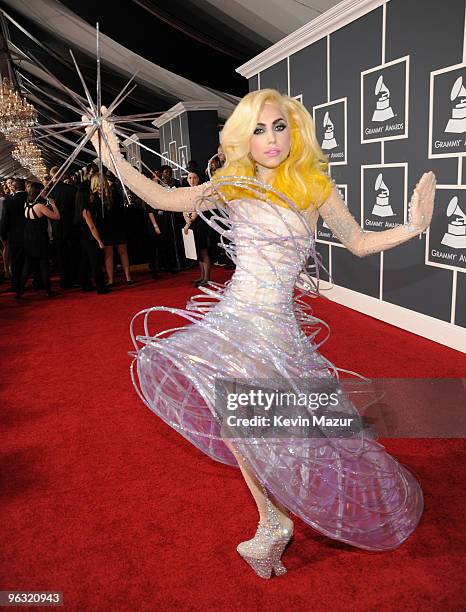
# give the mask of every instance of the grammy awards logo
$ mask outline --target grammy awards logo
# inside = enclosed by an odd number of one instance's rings
[[[456,249],[461,249],[466,248],[466,214],[460,207],[458,203],[458,196],[453,196],[450,201],[447,208],[446,215],[450,220],[448,223],[448,229],[444,234],[440,244]]]
[[[377,122],[384,122],[394,117],[395,115],[390,104],[390,91],[384,82],[383,75],[381,75],[376,82],[375,91],[375,96],[377,97],[376,106],[372,116],[372,121]]]
[[[451,112],[451,115],[444,132],[455,133],[462,133],[466,132],[466,89],[463,83],[463,77],[459,76],[453,84],[450,94],[450,102],[456,102]]]
[[[361,143],[399,139],[408,137],[409,78],[409,55],[361,72]]]
[[[436,192],[436,203],[430,227],[427,234],[425,264],[437,267],[465,272],[466,268],[466,186],[462,185],[457,187],[438,185]]]
[[[382,231],[393,228],[403,223],[407,204],[407,162],[367,165],[361,165],[361,222],[362,229],[373,231]]]
[[[375,216],[381,217],[396,216],[390,204],[390,191],[385,183],[383,179],[383,174],[379,173],[376,179],[375,183],[374,188],[376,195],[376,200],[371,212]]]
[[[429,128],[429,158],[444,157],[452,157],[466,153],[466,64],[459,64],[431,72],[430,83]]]
[[[313,107],[313,113],[316,135],[322,149],[326,154],[329,163],[342,165],[348,163],[346,147],[347,137],[347,115],[346,98],[335,100],[319,105]]]
[[[337,141],[334,136],[334,125],[331,119],[328,110],[324,116],[323,124],[324,132],[324,138],[321,146],[323,150],[330,150],[338,147]]]

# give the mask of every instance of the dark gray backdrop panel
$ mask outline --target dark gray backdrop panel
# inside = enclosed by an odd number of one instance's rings
[[[196,160],[202,169],[206,168],[207,162],[217,151],[219,142],[218,129],[218,118],[217,111],[205,110],[201,111],[195,111],[189,112],[189,138],[191,146],[191,152],[192,158]]]
[[[410,54],[410,87],[409,138],[385,142],[385,163],[408,161],[408,198],[423,172],[431,169],[436,173],[439,184],[457,184],[457,158],[445,159],[428,159],[429,92],[430,82],[430,72],[462,61],[465,0],[448,0],[448,10],[442,10],[439,19],[439,3],[435,0],[422,0],[422,19],[419,19],[419,0],[392,0],[387,4],[386,31],[386,62]],[[450,322],[452,271],[424,265],[425,240],[424,236],[421,240],[417,238],[402,246],[384,253],[384,300]]]
[[[348,161],[347,165],[336,165],[331,167],[331,173],[336,182],[348,184],[348,207],[359,224],[360,220],[360,165],[380,163],[380,145],[376,143],[360,144],[360,72],[380,63],[382,40],[382,7],[367,14],[330,35],[330,100],[347,97],[347,149]],[[359,259],[344,248],[332,248],[332,270],[333,280],[337,284],[374,297],[379,297],[379,255]]]
[[[456,311],[455,324],[466,328],[466,274],[458,271],[457,282],[456,305]]]
[[[250,93],[252,91],[256,91],[258,88],[258,77],[259,76],[255,75],[248,80],[249,89]]]
[[[327,102],[327,72],[326,68],[327,46],[327,40],[325,38],[312,45],[290,56],[289,60],[290,68],[290,96],[296,96],[302,93],[303,99],[303,104],[312,115],[313,106]]]
[[[286,59],[281,61],[260,73],[260,89],[270,88],[278,90],[283,94],[288,94],[287,62]]]

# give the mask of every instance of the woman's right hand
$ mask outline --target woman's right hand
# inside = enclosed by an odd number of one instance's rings
[[[100,249],[104,249],[105,247],[104,242],[103,244],[102,240],[98,240],[98,244]]]

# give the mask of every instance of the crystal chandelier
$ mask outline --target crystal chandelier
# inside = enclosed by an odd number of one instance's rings
[[[14,143],[15,147],[12,151],[12,157],[35,176],[42,180],[46,174],[46,170],[40,150],[34,142],[32,128],[38,124],[37,117],[37,112],[33,105],[23,98],[5,78],[0,83],[0,131],[8,141]]]
[[[37,112],[33,105],[28,102],[20,95],[18,91],[12,89],[5,78],[0,86],[0,131],[6,136],[20,129],[30,128],[37,125]]]

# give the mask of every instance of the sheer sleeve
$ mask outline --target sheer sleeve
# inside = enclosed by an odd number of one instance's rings
[[[203,204],[202,200],[205,195],[212,199],[214,195],[210,182],[193,187],[185,187],[173,189],[165,188],[145,176],[124,159],[119,150],[118,142],[115,135],[107,122],[104,124],[105,138],[101,140],[100,154],[102,163],[122,181],[130,190],[153,208],[162,210],[186,212],[194,211],[195,207],[203,210],[209,208],[208,204]],[[99,149],[98,136],[94,134],[92,142],[97,152]]]
[[[401,244],[422,233],[430,223],[432,210],[429,217],[429,203],[426,199],[421,202],[419,194],[415,191],[410,204],[410,220],[408,224],[401,225],[384,231],[376,232],[364,231],[352,216],[341,197],[334,183],[330,195],[318,211],[335,236],[356,256],[361,257],[389,249]],[[414,218],[416,222],[412,223]]]

